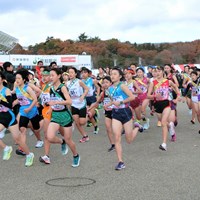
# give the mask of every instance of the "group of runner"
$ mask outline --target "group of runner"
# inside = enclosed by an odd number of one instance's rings
[[[156,114],[158,122],[157,125],[162,127],[162,142],[159,147],[160,150],[167,151],[167,137],[169,132],[171,137],[171,141],[176,142],[176,133],[175,128],[178,123],[178,117],[176,107],[178,102],[186,100],[188,107],[193,113],[191,123],[195,123],[195,116],[200,123],[200,87],[199,70],[185,66],[185,71],[180,75],[183,81],[181,86],[175,74],[172,66],[168,64],[161,66],[150,68],[148,74],[145,73],[144,69],[133,64],[129,67],[123,70],[118,67],[114,67],[105,71],[100,66],[98,76],[94,77],[89,69],[84,67],[79,71],[74,67],[69,67],[63,70],[54,65],[48,67],[44,67],[42,62],[38,62],[35,75],[32,71],[24,69],[17,70],[14,77],[13,86],[9,85],[11,79],[12,65],[7,62],[3,65],[4,71],[0,73],[0,145],[3,149],[3,160],[8,160],[13,150],[11,146],[7,145],[3,142],[4,133],[7,128],[10,131],[16,144],[18,144],[17,154],[26,156],[25,166],[33,165],[34,155],[29,149],[26,143],[26,138],[27,128],[31,128],[37,139],[36,148],[44,146],[44,155],[39,158],[40,162],[50,165],[50,148],[51,144],[61,144],[61,153],[65,156],[68,152],[68,147],[72,151],[73,157],[72,167],[78,167],[80,163],[80,156],[77,151],[76,146],[72,138],[72,133],[75,125],[81,136],[79,143],[84,143],[90,141],[89,136],[85,129],[85,125],[94,127],[94,134],[98,134],[100,130],[98,124],[99,117],[98,108],[103,107],[105,118],[105,125],[110,145],[108,151],[116,151],[118,162],[114,169],[120,170],[125,168],[122,153],[121,137],[124,133],[127,143],[131,143],[135,138],[138,132],[142,132],[150,128],[150,122],[147,111],[149,106],[151,115]],[[41,138],[41,130],[44,134],[44,143]]]

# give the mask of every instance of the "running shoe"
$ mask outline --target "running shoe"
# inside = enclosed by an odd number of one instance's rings
[[[25,164],[26,167],[29,167],[33,165],[34,155],[33,153],[29,153],[29,155],[26,155],[26,159]]]
[[[83,136],[79,141],[80,143],[84,143],[89,141],[89,136]]]
[[[111,146],[108,150],[108,152],[114,151],[115,149],[115,145],[111,145]]]
[[[92,133],[97,134],[99,133],[99,127],[97,126],[93,127],[95,128],[94,132]]]
[[[134,123],[134,127],[138,127],[139,128],[139,132],[143,132],[144,131],[143,127],[140,123],[136,122]]]
[[[195,124],[195,121],[193,120],[190,121],[192,122],[190,123]]]
[[[176,141],[176,133],[173,133],[175,134],[171,136],[171,141],[174,142]]]
[[[45,143],[41,140],[38,140],[35,146],[35,148],[42,148],[44,144]]]
[[[98,110],[99,109],[95,109],[95,113],[97,117],[98,121],[100,118],[100,114]]]
[[[161,127],[162,126],[161,121],[158,121],[157,123],[157,127]]]
[[[122,162],[120,162],[116,165],[115,170],[121,170],[125,168],[125,164]]]
[[[62,143],[64,144],[61,144],[61,151],[62,155],[67,155],[68,151],[68,147],[66,143]]]
[[[11,156],[12,150],[13,152],[12,146],[6,146],[3,151],[3,160],[9,160]]]
[[[18,155],[25,156],[26,154],[21,148],[17,148],[19,149],[16,149],[16,154]]]
[[[167,151],[167,147],[166,147],[161,144],[159,147],[160,150]]]
[[[89,121],[87,121],[87,127],[91,127],[92,125],[93,124]]]
[[[49,157],[45,155],[46,156],[41,156],[39,159],[39,161],[46,164],[50,164],[50,158]]]
[[[73,160],[72,167],[78,167],[80,163],[80,156],[78,154],[77,156],[73,156]]]
[[[141,120],[136,119],[136,122],[141,123]]]
[[[150,126],[150,122],[149,118],[146,118],[146,122],[143,126],[144,130],[148,130]]]

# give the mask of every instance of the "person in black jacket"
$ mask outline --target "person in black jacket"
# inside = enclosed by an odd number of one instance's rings
[[[15,77],[13,69],[14,69],[12,63],[8,62],[4,62],[6,63],[3,63],[4,73],[5,78],[6,76],[7,86],[10,90],[12,90],[14,85],[15,79]]]

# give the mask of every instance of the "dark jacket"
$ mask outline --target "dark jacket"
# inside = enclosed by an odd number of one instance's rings
[[[7,87],[11,90],[12,90],[14,85],[15,79],[15,75],[12,73],[14,72],[4,71],[4,74],[6,78],[7,83]]]

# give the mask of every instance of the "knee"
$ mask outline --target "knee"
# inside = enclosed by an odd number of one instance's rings
[[[54,135],[48,134],[47,133],[46,137],[49,142],[53,142],[54,139]]]
[[[166,122],[161,122],[162,127],[168,127],[168,123]]]
[[[126,138],[126,142],[129,144],[131,144],[131,142],[132,142],[130,138]]]
[[[120,143],[121,142],[121,138],[119,137],[115,137],[115,143]]]
[[[80,121],[80,124],[79,122],[80,126],[84,126],[86,123],[86,121]]]
[[[106,130],[108,133],[112,132],[112,128],[110,127],[106,127]]]

